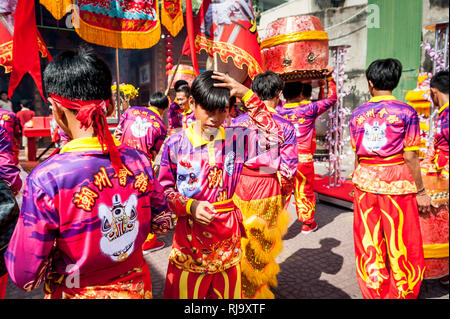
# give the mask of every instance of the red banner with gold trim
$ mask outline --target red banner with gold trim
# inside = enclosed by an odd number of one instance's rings
[[[262,72],[261,64],[262,60],[256,23],[251,0],[204,0],[198,14],[194,20],[195,51],[198,53],[203,50],[213,57],[216,52],[224,63],[231,57],[236,67],[243,70],[244,63],[248,68],[248,74],[252,79],[258,74]],[[190,55],[189,41],[187,39],[183,49],[183,55]]]
[[[0,20],[0,66],[3,66],[5,73],[10,73],[12,70],[13,46],[13,37],[7,27]],[[44,58],[48,57],[51,60],[51,56],[40,34],[38,32],[38,47],[41,57]]]
[[[183,13],[182,8],[181,0],[161,0],[161,24],[165,26],[172,36],[173,37],[177,36],[179,32],[180,32],[184,25]]]

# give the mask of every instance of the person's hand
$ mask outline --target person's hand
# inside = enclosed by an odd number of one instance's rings
[[[194,201],[191,206],[191,214],[196,222],[202,225],[206,226],[210,224],[213,220],[215,218],[214,213],[216,213],[214,206],[210,203],[206,201],[202,201],[194,200]]]
[[[230,98],[231,96],[235,96],[238,98],[242,98],[249,90],[249,88],[248,88],[231,77],[227,74],[222,73],[220,72],[214,71],[214,75],[210,78],[221,81],[223,83],[215,83],[214,85],[215,87],[219,87],[228,88],[230,91]]]
[[[325,69],[328,70],[324,73],[325,77],[328,77],[332,75],[334,71],[334,68],[329,66]]]
[[[419,213],[424,214],[430,213],[432,211],[432,207],[436,207],[432,204],[431,198],[426,194],[425,190],[421,191],[422,192],[417,193],[416,198],[418,206]]]

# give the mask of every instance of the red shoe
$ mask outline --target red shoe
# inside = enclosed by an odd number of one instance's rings
[[[303,224],[301,233],[304,234],[308,234],[317,230],[318,229],[318,225],[317,222],[314,221],[312,224]]]
[[[156,240],[156,235],[152,240],[144,242],[144,243],[142,246],[142,250],[146,253],[147,253],[159,250],[165,247],[165,243],[162,241]]]

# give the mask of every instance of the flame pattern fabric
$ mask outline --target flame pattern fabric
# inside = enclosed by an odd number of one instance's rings
[[[357,275],[358,283],[364,298],[369,299],[414,299],[418,296],[425,269],[425,265],[417,204],[415,194],[397,195],[390,195],[374,194],[362,191],[356,188],[354,199],[354,239]]]

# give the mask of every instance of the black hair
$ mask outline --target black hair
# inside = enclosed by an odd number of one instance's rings
[[[150,96],[149,101],[150,105],[156,107],[160,109],[167,109],[169,105],[169,102],[167,97],[164,93],[160,92],[156,92]]]
[[[274,72],[269,70],[263,73],[256,75],[252,83],[251,88],[258,96],[262,100],[269,100],[275,98],[284,87],[284,83],[278,75]]]
[[[0,95],[4,94],[8,94],[8,92],[6,91],[2,91],[1,90]]]
[[[25,107],[30,108],[31,104],[31,100],[27,99],[21,99],[19,103]]]
[[[217,110],[224,111],[229,107],[230,94],[230,90],[228,88],[214,87],[214,83],[220,83],[220,80],[212,79],[213,71],[205,71],[195,78],[194,82],[192,83],[191,92],[193,98],[196,104],[200,105],[205,111],[213,112]]]
[[[282,90],[284,98],[289,100],[290,99],[298,98],[302,92],[303,84],[299,81],[295,82],[289,82],[285,83],[283,91]]]
[[[302,93],[303,97],[308,98],[310,98],[312,94],[312,85],[308,83],[303,83],[302,86]]]
[[[188,82],[184,80],[179,80],[175,82],[174,86],[174,90],[177,91],[177,89],[181,86],[185,85],[189,86]]]
[[[379,90],[383,90],[392,91],[396,88],[400,80],[402,73],[402,65],[400,61],[392,58],[384,59],[377,60],[372,62],[366,71],[366,76],[367,80],[372,82],[375,89]]]
[[[106,100],[110,99],[112,95],[111,88],[112,77],[111,72],[108,66],[92,49],[82,46],[76,51],[66,51],[60,54],[53,59],[46,68],[44,72],[44,81],[47,92],[69,99],[77,99],[85,101],[94,100]]]
[[[177,93],[183,92],[187,98],[188,97],[191,95],[191,90],[189,86],[187,85],[182,85],[178,87],[175,91]]]
[[[430,82],[430,87],[433,88],[437,89],[439,91],[444,94],[449,94],[449,72],[448,70],[444,70],[437,73],[433,76]]]

